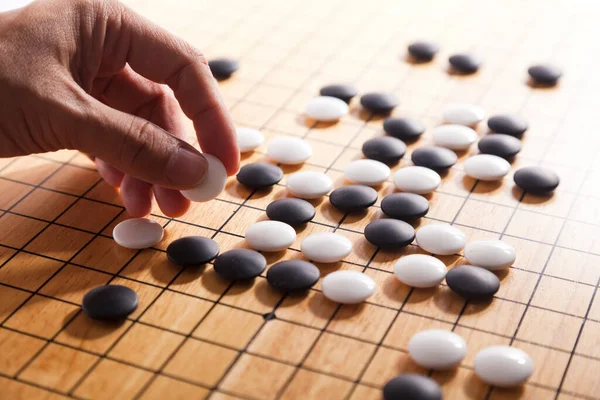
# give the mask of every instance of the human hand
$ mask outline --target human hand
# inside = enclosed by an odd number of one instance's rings
[[[87,154],[95,161],[98,171],[107,182],[120,188],[123,202],[131,216],[144,216],[150,212],[153,194],[165,215],[176,217],[186,213],[190,203],[178,190],[194,188],[202,179],[207,167],[206,159],[184,140],[181,110],[193,123],[202,151],[214,155],[222,161],[231,176],[239,169],[239,154],[233,125],[219,95],[216,83],[202,54],[186,43],[146,20],[115,0],[40,0],[22,9],[0,14],[0,151],[0,157],[9,157],[67,149],[75,149]]]

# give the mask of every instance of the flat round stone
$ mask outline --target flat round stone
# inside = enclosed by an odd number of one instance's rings
[[[312,156],[312,148],[308,142],[300,138],[294,137],[289,137],[279,137],[270,141],[267,147],[267,153],[268,157],[278,163],[289,165],[296,165],[301,164]]]
[[[481,153],[495,155],[507,159],[514,157],[521,149],[521,142],[515,137],[505,134],[489,134],[478,142],[478,148]]]
[[[418,166],[409,166],[400,169],[394,173],[393,178],[394,183],[397,188],[402,191],[419,194],[427,194],[432,192],[441,184],[441,178],[439,174],[433,170],[429,168]]]
[[[333,263],[341,260],[350,254],[352,250],[352,242],[346,237],[340,234],[329,232],[320,232],[308,236],[301,242],[301,251],[310,260],[321,263]]]
[[[314,206],[310,203],[304,200],[296,198],[282,198],[274,201],[269,204],[266,209],[266,213],[270,220],[283,222],[293,227],[304,225],[313,219],[316,213]]]
[[[274,264],[267,272],[267,282],[274,288],[283,292],[295,292],[307,290],[316,284],[320,277],[320,270],[312,264],[303,260],[286,260]]]
[[[336,97],[326,96],[320,96],[310,100],[307,105],[305,111],[308,117],[317,121],[329,122],[338,120],[348,113],[348,104],[344,101]]]
[[[349,103],[358,93],[357,89],[353,86],[340,84],[336,84],[330,85],[324,87],[320,89],[320,96],[328,96],[337,98],[344,101],[344,102]]]
[[[429,224],[431,225],[426,225],[417,230],[416,235],[417,244],[424,250],[430,253],[438,255],[451,255],[459,253],[466,245],[466,235],[456,227],[446,224]]]
[[[388,136],[382,136],[380,137],[373,138],[363,143],[362,150],[363,153],[366,158],[376,160],[386,164],[394,164],[400,161],[400,160],[404,155],[406,151],[406,146],[404,142],[394,137]]]
[[[362,96],[360,100],[361,105],[366,109],[371,112],[377,114],[389,113],[397,106],[399,102],[396,96],[392,94],[388,93],[367,93]]]
[[[155,221],[145,218],[134,218],[132,219],[124,220],[115,226],[112,233],[113,238],[117,244],[123,247],[131,249],[142,249],[154,246],[163,239],[164,231],[162,226]]]
[[[528,122],[518,115],[513,115],[503,114],[501,115],[496,115],[489,118],[487,123],[490,130],[494,132],[513,136],[517,137],[521,137],[528,128]]]
[[[465,257],[469,263],[492,271],[505,269],[511,266],[514,262],[516,258],[516,252],[514,248],[507,243],[500,240],[491,240],[481,240],[472,242],[467,244],[464,250]]]
[[[198,186],[192,189],[181,191],[182,195],[191,201],[196,202],[206,202],[215,198],[224,190],[227,180],[227,172],[222,162],[214,156],[206,153],[202,153],[208,162],[208,169],[203,179]]]
[[[330,177],[323,172],[311,171],[299,171],[288,176],[287,181],[287,189],[296,197],[307,199],[315,199],[323,196],[330,192],[333,187],[333,183]]]
[[[361,185],[347,185],[336,189],[330,193],[329,199],[331,204],[340,211],[347,212],[353,212],[363,210],[374,205],[378,197],[378,192],[369,186]]]
[[[217,79],[226,79],[228,78],[239,69],[239,61],[229,58],[219,58],[217,59],[213,59],[208,62],[209,67],[213,75]]]
[[[476,355],[474,361],[475,374],[486,383],[490,385],[502,388],[514,387],[522,384],[532,375],[534,368],[534,363],[530,356],[522,350],[511,346],[499,345],[485,348],[479,351]]]
[[[495,155],[485,154],[479,154],[470,157],[465,161],[464,166],[465,173],[472,178],[487,181],[493,181],[500,180],[510,172],[511,165],[504,159]]]
[[[451,124],[457,124],[469,126],[477,124],[485,118],[485,113],[484,109],[476,105],[460,103],[450,104],[445,107],[443,111],[443,117],[445,121]]]
[[[467,300],[475,301],[491,299],[498,290],[500,286],[499,278],[493,273],[486,269],[477,266],[465,265],[460,265],[449,270],[446,275],[446,282],[450,289]]]
[[[431,256],[420,254],[411,254],[400,258],[394,265],[394,274],[399,281],[409,286],[419,288],[425,288],[434,287],[440,284],[446,276],[447,270],[445,264],[437,258]]]
[[[381,203],[381,208],[384,214],[392,218],[408,221],[423,217],[429,210],[429,204],[428,200],[419,194],[409,193],[393,193],[384,198]]]
[[[201,266],[216,258],[219,253],[219,245],[212,239],[200,236],[188,236],[176,240],[170,243],[166,250],[168,259],[173,263],[180,266]]]
[[[239,280],[247,280],[252,279],[260,275],[266,269],[267,261],[263,255],[256,251],[248,249],[232,249],[218,256],[214,262],[214,271],[223,279],[236,281]]]
[[[514,181],[519,187],[528,192],[536,194],[540,194],[549,193],[555,190],[558,186],[560,181],[558,175],[551,170],[543,167],[533,166],[535,167],[525,167],[516,171],[514,175]]]
[[[386,181],[390,175],[391,172],[389,167],[383,163],[375,160],[365,159],[361,159],[349,162],[344,169],[344,176],[347,181],[357,184],[372,186],[378,185]]]
[[[562,75],[562,71],[555,66],[547,64],[541,64],[539,65],[534,65],[528,69],[528,73],[530,76],[536,83],[546,85],[555,85],[559,79]]]
[[[250,226],[245,233],[245,238],[250,247],[258,251],[273,252],[283,251],[293,244],[296,239],[296,231],[289,225],[279,221],[260,221]]]
[[[412,336],[408,343],[408,352],[414,362],[424,368],[438,370],[447,370],[452,368],[459,364],[466,354],[467,344],[465,340],[459,335],[449,330],[437,329],[427,329],[419,332]]]
[[[412,43],[408,47],[408,52],[416,61],[423,62],[427,62],[433,60],[434,56],[439,52],[440,48],[438,44],[433,42],[422,41]]]
[[[367,225],[364,231],[365,238],[372,244],[386,250],[398,249],[409,245],[415,239],[415,230],[411,225],[403,221],[392,219],[379,219],[371,222]]]
[[[458,158],[456,154],[451,150],[443,147],[435,146],[427,146],[416,149],[412,154],[411,157],[413,164],[431,169],[435,171],[443,171],[453,166],[457,162]]]
[[[432,379],[418,374],[403,374],[388,381],[383,388],[383,400],[442,400],[442,391],[438,383]]]
[[[356,304],[365,300],[374,293],[376,286],[375,281],[367,275],[361,272],[350,270],[338,270],[327,275],[322,281],[322,289],[323,295],[331,301],[343,304]]]
[[[404,141],[413,141],[419,138],[425,131],[425,126],[419,121],[413,119],[390,117],[384,120],[383,125],[384,131],[389,135]]]
[[[125,318],[137,308],[138,304],[138,297],[136,293],[128,287],[119,285],[103,285],[95,288],[87,292],[84,296],[82,302],[82,309],[90,318],[100,320],[121,320]]]
[[[244,166],[240,169],[236,177],[241,184],[253,189],[262,189],[270,187],[279,182],[283,177],[283,171],[276,165],[266,162],[258,162],[254,163],[251,163]]]
[[[264,135],[258,130],[250,128],[241,127],[236,129],[237,141],[239,149],[241,153],[249,152],[254,150],[264,143]]]
[[[433,141],[435,145],[454,150],[467,150],[477,139],[477,134],[474,130],[467,126],[454,124],[450,124],[448,125],[442,125],[436,128],[433,133]]]
[[[449,57],[449,62],[453,69],[459,73],[468,74],[474,73],[478,71],[482,64],[482,60],[480,57],[470,54],[456,54]]]

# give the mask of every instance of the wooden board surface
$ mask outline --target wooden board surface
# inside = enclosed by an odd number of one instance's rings
[[[350,114],[336,124],[316,124],[303,116],[304,105],[326,83],[349,82],[364,92],[381,90],[396,93],[401,102],[393,114],[417,118],[427,124],[426,134],[408,150],[428,144],[446,103],[465,102],[483,106],[488,115],[507,112],[519,113],[531,123],[514,166],[543,165],[554,169],[563,181],[553,196],[524,195],[508,176],[500,183],[477,182],[463,175],[462,166],[469,152],[443,178],[443,185],[429,197],[432,209],[419,225],[441,222],[456,224],[471,239],[500,238],[517,248],[517,260],[511,271],[501,274],[502,287],[490,304],[467,304],[444,286],[429,290],[411,290],[394,279],[391,266],[400,255],[421,252],[415,245],[396,253],[377,251],[361,234],[367,223],[382,214],[377,206],[362,215],[342,215],[325,200],[316,202],[317,218],[298,232],[298,241],[286,252],[268,255],[269,265],[281,259],[300,258],[299,242],[313,232],[336,231],[354,242],[354,252],[341,263],[320,266],[323,275],[341,269],[364,271],[379,283],[375,295],[362,305],[341,307],[323,298],[319,284],[305,296],[284,296],[270,289],[262,276],[252,283],[233,285],[217,278],[209,265],[204,270],[176,268],[167,261],[164,250],[173,239],[193,233],[215,238],[223,251],[244,245],[243,231],[253,222],[266,218],[264,210],[271,200],[287,196],[284,182],[269,191],[250,191],[231,179],[224,194],[209,204],[195,205],[183,218],[168,220],[156,209],[152,217],[166,227],[166,238],[155,248],[136,252],[118,247],[111,238],[112,226],[127,217],[116,193],[98,175],[86,157],[70,151],[0,161],[0,398],[195,399],[379,399],[384,382],[405,371],[425,372],[410,361],[405,348],[412,334],[427,327],[453,329],[468,341],[468,355],[456,371],[431,374],[442,385],[446,399],[600,399],[600,296],[597,291],[600,274],[600,167],[597,120],[599,80],[597,72],[598,2],[556,1],[244,0],[129,0],[130,6],[204,50],[208,57],[229,56],[240,59],[241,69],[234,79],[221,83],[222,95],[237,125],[260,128],[268,139],[284,135],[303,137],[312,145],[315,155],[302,167],[284,169],[324,171],[341,186],[343,166],[360,156],[361,143],[382,133],[382,118],[369,116],[354,100]],[[473,374],[473,356],[480,348],[494,344],[511,344],[530,353],[536,369],[528,384],[517,390],[490,389]],[[116,325],[93,322],[79,311],[85,291],[108,282],[132,287],[140,296],[140,307],[125,323]],[[527,83],[526,68],[538,62],[554,62],[566,72],[557,89],[534,88]],[[434,63],[413,66],[405,60],[406,45],[417,38],[438,41],[443,49]],[[447,73],[448,55],[469,50],[486,61],[480,73],[465,78]],[[466,263],[461,255],[440,257],[450,267]],[[244,163],[265,159],[264,148],[243,158]],[[379,188],[380,198],[394,190],[389,181]],[[477,129],[482,136],[488,132],[484,122]],[[409,164],[407,156],[395,169]]]

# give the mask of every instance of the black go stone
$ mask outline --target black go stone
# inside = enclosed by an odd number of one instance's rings
[[[528,122],[521,117],[514,115],[496,115],[488,119],[488,126],[491,131],[498,133],[505,134],[517,137],[521,137],[528,128]]]
[[[252,279],[258,276],[265,270],[267,262],[263,255],[256,251],[248,249],[232,249],[218,256],[214,262],[214,271],[222,278],[235,281],[240,280],[247,280]]]
[[[329,85],[320,89],[320,96],[328,96],[337,98],[349,103],[358,93],[357,89],[351,86],[347,85]]]
[[[320,277],[320,272],[318,268],[309,262],[302,260],[286,260],[274,264],[267,272],[267,282],[273,287],[283,292],[295,292],[307,290],[317,283]]]
[[[411,156],[411,159],[414,165],[421,166],[432,169],[436,171],[443,171],[453,166],[458,160],[456,153],[449,149],[437,146],[427,146],[414,150]]]
[[[516,155],[521,149],[521,142],[516,138],[512,136],[504,134],[490,134],[482,138],[478,143],[478,148],[481,153],[495,155],[506,159],[510,159]]]
[[[121,320],[125,318],[137,308],[138,304],[138,296],[133,290],[126,286],[114,285],[105,285],[93,289],[87,292],[83,298],[82,305],[82,309],[90,318],[100,320]]]
[[[402,220],[412,220],[423,217],[429,210],[429,201],[424,197],[420,195],[412,193],[394,193],[387,196],[382,200],[381,207],[383,213],[389,217]]]
[[[415,230],[411,225],[403,221],[392,219],[381,219],[370,222],[366,227],[364,233],[367,240],[372,244],[386,250],[398,249],[406,246],[413,242],[415,235]]]
[[[406,151],[406,145],[402,140],[389,136],[382,136],[365,141],[362,147],[362,151],[365,157],[371,159],[379,161],[386,164],[395,164],[403,157]]]
[[[442,400],[442,391],[438,383],[432,379],[418,374],[403,374],[388,381],[383,388],[383,400]]]
[[[466,74],[469,74],[477,72],[481,65],[482,61],[480,57],[470,54],[456,54],[449,57],[449,62],[453,69],[458,72]]]
[[[314,218],[316,211],[313,205],[309,202],[305,200],[297,198],[282,198],[274,201],[267,206],[266,211],[267,216],[272,220],[283,222],[293,227],[300,226],[307,223]]]
[[[186,267],[191,266],[201,266],[214,259],[219,253],[219,245],[212,239],[200,236],[187,236],[174,241],[166,248],[167,256],[170,261],[177,265]]]
[[[408,45],[408,52],[416,61],[421,62],[426,62],[431,61],[438,52],[439,52],[440,48],[438,44],[431,42],[416,42]]]
[[[549,169],[541,167],[525,167],[516,171],[514,175],[514,181],[519,187],[528,192],[535,194],[546,194],[555,190],[558,186],[560,181],[558,176],[556,173]]]
[[[360,102],[363,107],[369,111],[376,114],[382,114],[391,112],[399,103],[397,97],[392,94],[386,93],[367,93],[361,97]]]
[[[273,164],[265,162],[257,162],[255,163],[251,163],[246,165],[241,168],[237,175],[238,182],[252,189],[262,189],[270,187],[279,182],[283,177],[283,172],[281,168]]]
[[[467,300],[480,301],[490,299],[499,290],[500,284],[499,278],[493,273],[486,269],[480,267],[468,265],[463,265],[450,269],[446,276],[446,282],[450,289]]]
[[[237,60],[226,58],[218,58],[220,59],[215,59],[208,62],[209,67],[214,77],[219,80],[229,78],[233,73],[237,71],[239,67],[239,63]]]
[[[404,118],[399,118],[389,117],[384,120],[383,125],[384,131],[389,135],[404,141],[413,141],[419,138],[425,131],[425,126],[420,122],[416,120]]]
[[[556,84],[558,80],[562,75],[561,70],[554,66],[546,64],[541,65],[537,65],[533,66],[528,69],[528,73],[533,80],[538,84],[547,85],[551,86]]]
[[[329,199],[331,204],[340,211],[347,212],[352,212],[364,210],[373,205],[377,202],[378,195],[377,191],[371,187],[363,185],[347,185],[336,189],[330,193]]]

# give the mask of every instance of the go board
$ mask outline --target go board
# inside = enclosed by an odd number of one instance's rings
[[[101,180],[88,159],[70,150],[0,161],[0,398],[195,399],[379,399],[386,380],[404,372],[428,373],[441,384],[446,399],[600,399],[600,297],[597,291],[600,274],[600,161],[596,119],[600,81],[594,69],[600,56],[593,49],[599,9],[595,1],[532,1],[269,0],[129,0],[130,6],[203,50],[209,59],[222,56],[239,59],[241,67],[232,78],[219,84],[236,125],[261,129],[269,140],[285,134],[305,138],[315,154],[301,167],[283,167],[286,174],[299,170],[325,171],[340,187],[344,165],[360,156],[363,141],[382,134],[382,119],[363,111],[355,98],[349,114],[336,124],[314,123],[303,116],[304,107],[323,85],[340,82],[354,84],[361,93],[381,90],[395,93],[401,102],[392,114],[419,119],[428,127],[422,138],[408,147],[408,152],[431,142],[431,130],[440,123],[443,106],[458,102],[477,104],[489,114],[518,113],[530,123],[512,170],[529,165],[548,166],[561,176],[561,184],[551,197],[525,194],[513,184],[512,173],[499,183],[473,181],[461,169],[470,152],[460,153],[459,162],[446,173],[439,189],[428,197],[432,207],[419,226],[442,221],[456,225],[471,239],[500,238],[517,249],[517,262],[501,276],[501,288],[491,303],[468,304],[445,287],[412,290],[395,280],[391,269],[398,256],[422,251],[414,244],[399,252],[383,252],[368,243],[362,234],[366,224],[382,215],[378,204],[362,214],[341,214],[325,199],[314,202],[318,215],[298,232],[297,242],[287,251],[268,255],[269,266],[280,260],[301,258],[299,242],[311,233],[336,231],[354,243],[354,252],[338,264],[318,265],[323,275],[339,269],[363,271],[377,282],[377,292],[363,304],[343,307],[324,299],[318,283],[308,294],[285,296],[270,289],[263,276],[248,284],[233,284],[219,279],[210,267],[181,269],[167,262],[165,247],[174,239],[191,234],[215,238],[223,251],[245,245],[243,234],[252,223],[265,219],[265,208],[272,200],[286,196],[285,179],[269,191],[251,191],[232,178],[219,198],[207,204],[195,204],[183,218],[167,219],[156,208],[151,218],[165,226],[166,238],[154,248],[136,252],[119,247],[110,237],[114,225],[128,217],[115,191]],[[473,357],[480,348],[505,343],[525,350],[534,360],[535,372],[523,388],[503,391],[486,386],[473,373]],[[414,333],[427,328],[452,329],[468,341],[468,354],[456,371],[431,373],[417,367],[407,356],[407,342]],[[88,290],[108,282],[133,288],[141,299],[138,309],[122,324],[97,323],[80,312],[81,299]],[[525,74],[530,64],[552,61],[566,73],[556,88],[532,87]],[[459,76],[448,73],[447,56],[465,50],[481,56],[485,62],[477,75]],[[406,60],[406,45],[420,39],[437,41],[442,49],[432,63],[415,65]],[[243,164],[265,159],[265,146],[242,158]],[[466,262],[462,255],[439,257],[449,268]],[[378,187],[380,198],[394,191],[391,180]],[[393,170],[410,164],[409,153]],[[482,122],[477,129],[482,137],[488,130]]]

